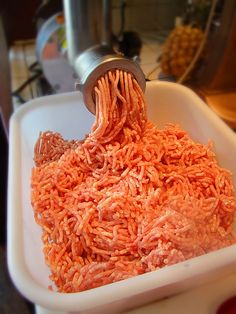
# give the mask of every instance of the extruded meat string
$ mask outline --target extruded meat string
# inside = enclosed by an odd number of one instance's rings
[[[136,80],[128,73],[118,70],[108,73],[99,79],[94,89],[96,105],[96,118],[90,134],[83,140],[66,141],[59,134],[48,131],[41,133],[35,147],[35,166],[32,170],[32,194],[31,198],[36,222],[41,226],[45,260],[51,271],[50,277],[60,292],[78,292],[114,282],[151,271],[201,255],[236,243],[236,238],[233,229],[234,214],[236,210],[236,204],[230,172],[220,167],[213,152],[211,143],[204,145],[194,142],[186,132],[176,125],[170,124],[163,129],[159,129],[148,121],[144,96]]]

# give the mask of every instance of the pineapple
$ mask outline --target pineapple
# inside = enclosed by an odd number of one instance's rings
[[[189,26],[188,24],[184,26],[177,26],[170,34],[164,44],[160,65],[163,73],[173,76],[178,79],[180,77],[181,77],[191,62],[201,42],[203,37],[203,33],[201,29],[196,27]]]

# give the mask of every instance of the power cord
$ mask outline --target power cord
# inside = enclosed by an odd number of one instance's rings
[[[214,14],[217,2],[217,0],[212,0],[210,11],[208,17],[202,41],[201,42],[194,57],[188,67],[183,74],[178,80],[177,83],[181,84],[185,81],[189,74],[193,69],[199,59],[205,45],[209,32],[212,21]]]
[[[42,76],[42,71],[40,70],[38,70],[34,72],[36,73],[31,76],[14,91],[12,92],[12,96],[16,97],[19,101],[22,104],[26,102],[26,101],[20,94],[27,86],[37,79]]]

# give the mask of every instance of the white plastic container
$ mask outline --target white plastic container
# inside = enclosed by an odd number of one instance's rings
[[[33,213],[30,202],[30,178],[33,165],[33,148],[40,131],[50,130],[59,132],[67,139],[82,138],[89,131],[94,118],[83,105],[81,93],[75,92],[66,94],[39,98],[31,101],[13,114],[10,123],[9,181],[8,190],[8,265],[11,277],[18,290],[28,299],[53,313],[116,313],[181,291],[207,281],[212,278],[221,276],[236,269],[236,245],[223,249],[149,273],[101,287],[78,293],[67,294],[48,291],[47,286],[51,284],[48,278],[49,271],[44,262],[41,239],[41,231],[34,221]],[[147,84],[146,96],[150,119],[160,127],[169,122],[178,123],[196,140],[206,144],[210,137],[215,142],[215,150],[220,164],[236,174],[236,135],[206,105],[201,99],[188,88],[172,83],[153,81]],[[236,187],[236,179],[234,175],[234,183]]]

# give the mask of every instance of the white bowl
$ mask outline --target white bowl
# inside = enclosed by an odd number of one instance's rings
[[[40,131],[50,130],[59,132],[67,139],[83,138],[89,130],[94,118],[86,109],[83,104],[81,94],[77,92],[40,98],[31,101],[12,115],[10,123],[8,201],[8,266],[11,277],[15,285],[22,294],[32,302],[57,313],[65,313],[69,312],[78,313],[84,312],[113,313],[134,307],[181,291],[207,281],[211,278],[222,276],[236,268],[236,245],[223,249],[142,275],[101,287],[78,293],[67,294],[50,291],[46,288],[51,284],[48,278],[49,270],[45,264],[42,251],[41,234],[40,227],[35,223],[30,202],[30,178],[33,165],[33,148]],[[236,136],[230,128],[205,105],[199,97],[186,87],[172,83],[154,81],[147,83],[146,97],[148,104],[149,118],[160,127],[169,122],[178,123],[196,140],[206,144],[210,137],[214,141],[216,154],[221,165],[236,173]],[[234,185],[236,180],[234,175]]]

